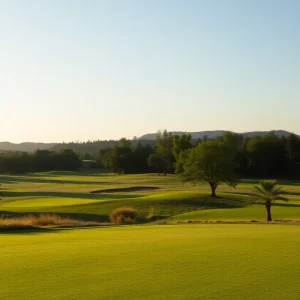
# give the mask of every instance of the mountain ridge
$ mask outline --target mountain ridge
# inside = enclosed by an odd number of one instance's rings
[[[174,131],[168,131],[172,134],[182,134],[186,133],[192,135],[192,139],[196,139],[203,138],[205,135],[209,138],[214,138],[218,136],[222,136],[225,132],[228,132],[228,130],[212,130],[208,131],[198,131],[194,132]],[[238,133],[246,137],[261,136],[265,136],[273,132],[275,135],[280,136],[287,136],[292,133],[288,131],[284,130],[271,130],[269,131],[255,131]],[[154,140],[156,137],[156,133],[149,133],[151,134],[146,134],[140,137],[139,139],[144,140]],[[237,132],[229,131],[236,134]]]
[[[33,152],[38,149],[43,150],[59,150],[67,148],[73,149],[74,151],[85,152],[96,152],[101,149],[113,146],[119,142],[116,140],[106,140],[100,141],[76,143],[72,142],[68,143],[42,143],[26,142],[20,143],[0,142],[0,151],[14,151]],[[214,138],[222,135],[228,131],[224,130],[213,130],[209,131],[188,132],[180,131],[169,131],[174,134],[192,133],[192,139],[196,140],[205,136],[205,135],[209,138]],[[270,131],[254,131],[250,132],[238,133],[247,137],[258,136],[264,136],[269,134],[272,132],[278,136],[287,136],[292,133],[284,130],[272,130]],[[149,144],[154,146],[155,144],[156,133],[149,133],[151,134],[146,134],[133,141],[133,145],[138,144],[136,143],[141,142],[144,144]],[[85,147],[89,145],[93,147]]]
[[[58,144],[56,143],[44,143],[26,142],[18,143],[4,142],[0,142],[0,151],[17,151],[32,152],[38,150],[36,149],[44,150],[49,149]]]

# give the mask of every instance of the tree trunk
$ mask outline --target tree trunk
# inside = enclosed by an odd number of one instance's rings
[[[216,192],[217,184],[210,182],[209,183],[209,184],[211,188],[211,197],[217,197],[216,194]]]
[[[267,222],[268,222],[272,221],[271,212],[271,202],[266,202],[265,206],[266,208],[266,212]]]
[[[168,175],[167,174],[167,166],[165,166],[164,169],[164,176]]]

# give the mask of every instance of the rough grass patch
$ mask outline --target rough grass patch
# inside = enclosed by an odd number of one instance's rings
[[[135,223],[135,222],[137,215],[136,211],[133,208],[129,207],[121,207],[112,211],[109,216],[111,223],[118,224],[131,224]]]
[[[57,227],[62,226],[68,227],[85,226],[100,225],[96,222],[89,222],[85,221],[66,217],[62,217],[55,214],[45,213],[43,214],[31,214],[20,217],[0,217],[0,231],[18,229],[28,229],[32,228],[51,227]]]
[[[158,211],[156,207],[153,206],[149,208],[148,214],[146,218],[148,219],[146,220],[153,220],[158,218],[159,216],[159,215]]]

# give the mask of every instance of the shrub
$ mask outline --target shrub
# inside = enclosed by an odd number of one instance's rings
[[[131,224],[135,223],[135,222],[137,215],[136,211],[133,208],[129,207],[121,207],[116,209],[111,212],[109,218],[112,223],[117,224]]]
[[[148,219],[146,220],[153,220],[158,218],[159,214],[158,215],[158,210],[154,207],[153,206],[149,208],[148,214],[146,218]]]

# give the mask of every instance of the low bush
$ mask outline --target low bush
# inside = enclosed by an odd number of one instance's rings
[[[146,218],[148,219],[146,220],[150,220],[148,221],[158,219],[159,215],[158,210],[154,207],[153,206],[149,208],[148,214]]]
[[[135,223],[135,222],[137,215],[136,211],[133,208],[129,207],[121,207],[116,209],[111,212],[109,218],[111,222],[111,223],[118,224],[131,224]]]

